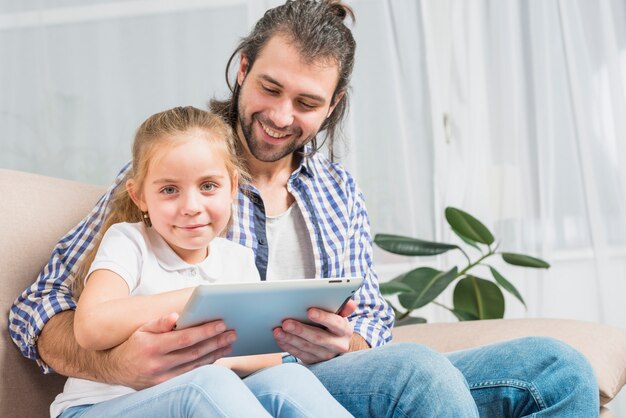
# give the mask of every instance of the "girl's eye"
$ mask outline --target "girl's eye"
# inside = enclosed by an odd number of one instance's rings
[[[160,193],[167,195],[171,195],[176,193],[177,192],[177,188],[173,186],[165,186],[167,187],[163,187],[160,191]]]
[[[209,192],[214,190],[217,186],[213,183],[207,182],[209,183],[203,183],[200,188],[201,188],[202,191]]]

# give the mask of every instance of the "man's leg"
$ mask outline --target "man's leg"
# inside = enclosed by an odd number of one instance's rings
[[[351,417],[350,413],[337,402],[310,370],[299,364],[291,363],[277,366],[262,370],[244,379],[244,382],[259,401],[273,417],[331,417],[336,418]]]
[[[349,411],[356,417],[441,417],[452,418],[456,417],[469,418],[478,416],[476,406],[462,375],[444,356],[417,344],[400,343],[346,354],[328,361],[308,366],[311,370],[334,397]]]
[[[70,408],[62,414],[60,418],[98,418],[102,417],[137,418],[162,418],[179,417],[183,418],[196,417],[266,417],[270,416],[261,404],[238,376],[229,369],[217,366],[204,366],[158,385],[104,402],[88,406],[81,406]]]
[[[569,346],[555,339],[543,337],[528,337],[477,348],[450,353],[446,356],[465,376],[482,417],[525,417],[529,416],[537,418],[553,417],[584,418],[599,416],[599,392],[593,370],[584,356]]]

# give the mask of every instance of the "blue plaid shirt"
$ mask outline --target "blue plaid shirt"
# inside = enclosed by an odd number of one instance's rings
[[[313,242],[316,277],[332,277],[359,276],[365,278],[364,284],[353,297],[357,304],[357,310],[348,318],[354,328],[372,347],[382,345],[391,340],[391,329],[394,319],[393,311],[380,295],[377,277],[372,265],[372,242],[364,200],[354,180],[340,165],[331,162],[324,156],[318,153],[303,159],[299,167],[293,172],[288,181],[288,191],[293,195],[303,214]],[[75,308],[76,304],[69,289],[80,260],[85,252],[92,247],[92,243],[100,228],[107,211],[107,205],[114,190],[123,183],[130,168],[128,163],[118,175],[114,183],[100,199],[90,214],[58,242],[48,263],[40,274],[36,283],[24,291],[11,308],[9,319],[10,335],[25,356],[36,361],[44,372],[48,373],[52,371],[40,358],[37,351],[36,342],[45,323],[57,313]],[[259,193],[252,185],[245,185],[238,195],[237,216],[234,216],[227,238],[253,249],[261,278],[265,280],[268,258],[264,205]]]

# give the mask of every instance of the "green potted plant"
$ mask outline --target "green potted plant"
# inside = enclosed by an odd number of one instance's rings
[[[374,239],[375,244],[381,248],[392,253],[407,256],[432,256],[455,250],[460,251],[467,260],[467,264],[461,267],[455,266],[445,271],[427,267],[416,268],[380,285],[381,292],[385,297],[396,295],[398,304],[403,308],[398,308],[392,300],[387,299],[395,311],[397,326],[427,321],[423,318],[411,316],[413,311],[432,303],[447,309],[461,321],[470,320],[503,318],[505,310],[505,302],[502,290],[509,292],[525,306],[524,300],[516,288],[499,272],[485,261],[496,255],[508,264],[516,266],[547,269],[551,266],[541,259],[522,254],[498,251],[499,246],[490,230],[473,216],[457,208],[447,207],[445,211],[445,217],[452,230],[464,244],[479,252],[473,260],[460,245],[434,242],[390,234],[377,234]],[[452,308],[434,300],[453,282],[456,282],[453,293]],[[475,268],[479,267],[488,268],[491,278],[483,278],[475,274]]]

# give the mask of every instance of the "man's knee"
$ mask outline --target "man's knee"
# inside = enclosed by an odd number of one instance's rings
[[[580,396],[590,396],[596,398],[598,395],[598,389],[596,377],[592,367],[587,358],[582,354],[571,346],[559,340],[549,337],[527,337],[520,339],[520,345],[526,348],[532,347],[532,352],[536,356],[540,362],[544,362],[546,366],[550,368],[550,373],[561,382],[567,382],[575,390],[580,392]]]
[[[385,350],[381,350],[382,358],[380,364],[388,364],[393,367],[391,370],[397,370],[395,379],[402,381],[418,381],[422,387],[429,385],[434,389],[439,386],[442,390],[462,388],[467,391],[467,384],[464,377],[452,364],[445,356],[425,346],[412,343],[399,343],[385,346]]]

